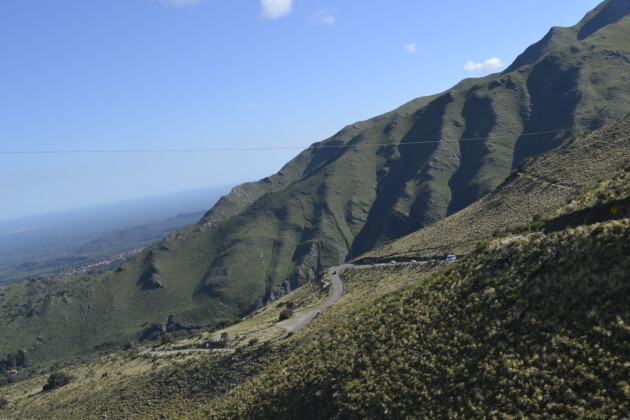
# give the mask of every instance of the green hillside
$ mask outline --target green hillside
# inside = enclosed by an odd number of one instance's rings
[[[312,405],[314,417],[366,417],[367,411],[383,416],[452,416],[457,413],[470,418],[495,409],[495,415],[537,417],[614,417],[623,412],[628,380],[628,297],[630,164],[581,190],[567,183],[559,205],[538,216],[534,223],[480,238],[470,256],[455,264],[442,261],[358,266],[343,273],[344,295],[303,330],[277,344],[230,354],[184,353],[142,355],[138,350],[110,355],[67,368],[75,380],[68,386],[51,393],[38,393],[47,377],[47,371],[0,390],[9,402],[7,411],[38,418],[89,418],[143,418],[162,415],[231,418],[296,417],[305,405]],[[612,156],[630,159],[628,136],[629,118],[532,159],[491,194],[493,202],[511,202],[515,190],[522,201],[551,199],[559,189],[555,188],[522,188],[523,179],[553,180],[552,173],[564,173],[576,183],[585,183],[596,174],[621,165]],[[230,346],[244,346],[252,337],[264,339],[278,335],[277,328],[269,323],[289,301],[301,308],[318,302],[327,289],[319,282],[312,282],[257,312],[241,324],[228,328]],[[211,334],[204,332],[158,349],[202,348]],[[478,227],[493,222],[498,218],[482,200],[474,205]],[[526,236],[527,228],[548,232]],[[397,240],[407,247],[414,235]],[[64,299],[62,292],[48,289],[52,295]],[[458,214],[445,218],[458,222]]]
[[[298,348],[262,374],[199,412],[197,418],[480,418],[484,417],[563,418],[622,418],[630,413],[630,319],[628,271],[630,267],[630,220],[626,218],[558,231],[547,236],[539,235],[516,239],[500,238],[480,248],[467,259],[415,286],[386,296],[339,325],[333,326]],[[380,268],[370,268],[372,277],[384,276]],[[406,272],[407,280],[415,283],[420,278]]]
[[[347,127],[325,141],[310,146],[272,177],[236,187],[210,210],[198,224],[168,235],[159,245],[137,255],[115,271],[96,276],[65,279],[53,283],[36,281],[0,289],[0,355],[25,349],[33,362],[54,362],[121,347],[133,341],[159,336],[169,316],[186,328],[209,327],[240,318],[315,278],[321,269],[361,255],[390,240],[399,238],[453,215],[500,185],[526,158],[553,149],[572,136],[626,116],[630,103],[630,87],[625,80],[630,69],[630,24],[624,0],[607,0],[574,28],[555,28],[542,44],[536,44],[507,71],[480,79],[466,79],[449,91],[412,101],[391,112]],[[414,240],[404,252],[428,247],[440,252],[459,252],[470,248],[477,236],[454,235],[462,244],[456,250],[443,230],[438,241]],[[611,157],[611,164],[600,164],[588,169],[595,180],[621,168],[625,163],[623,155]],[[567,196],[551,194],[541,198],[536,211],[542,213],[560,204]],[[528,223],[530,216],[519,210],[512,223]],[[586,184],[569,180],[568,193]],[[548,188],[562,188],[564,174],[557,173],[558,182]],[[488,223],[494,230],[509,224],[506,216],[503,224]],[[598,153],[594,144],[588,152]]]
[[[623,168],[630,160],[630,116],[587,135],[574,138],[555,149],[522,164],[494,191],[465,209],[425,228],[366,253],[363,257],[384,259],[413,258],[451,254],[466,254],[473,249],[477,242],[498,233],[529,225],[534,219],[563,205],[579,190],[591,185],[594,180],[601,179]]]
[[[623,81],[629,69],[630,21],[608,10],[623,1],[606,1],[575,27],[561,29],[566,36],[551,41],[552,46],[541,50],[540,59],[530,59],[510,71],[476,80],[466,80],[451,90],[431,97],[417,99],[387,114],[347,127],[328,140],[315,144],[276,174],[259,182],[239,186],[206,215],[196,230],[172,238],[169,247],[182,256],[194,254],[205,261],[202,273],[190,273],[190,279],[199,283],[200,288],[231,306],[236,305],[234,288],[245,301],[235,312],[270,301],[313,278],[320,269],[360,255],[387,241],[418,230],[464,208],[495,188],[526,158],[552,149],[577,132],[587,131],[626,115],[630,98],[630,87]],[[158,253],[153,262],[164,269],[163,276],[166,280],[180,276],[186,266],[172,264]],[[585,36],[581,29],[592,21],[598,22],[598,29]],[[603,176],[619,168],[597,174]]]
[[[69,385],[48,393],[39,393],[47,373],[0,389],[8,403],[3,414],[31,418],[241,418],[476,418],[484,416],[538,418],[620,418],[628,414],[630,397],[630,310],[627,304],[630,288],[627,273],[630,268],[630,219],[614,212],[591,224],[573,226],[573,218],[565,218],[566,225],[559,226],[560,218],[590,209],[597,216],[600,207],[629,200],[629,167],[574,195],[569,203],[539,218],[540,223],[553,223],[554,233],[525,236],[501,236],[479,244],[474,252],[458,263],[439,262],[373,265],[348,269],[343,274],[345,295],[306,328],[283,342],[234,353],[209,354],[202,352],[144,355],[138,350],[102,358],[65,369],[75,378]],[[300,289],[286,297],[292,301],[306,298]]]

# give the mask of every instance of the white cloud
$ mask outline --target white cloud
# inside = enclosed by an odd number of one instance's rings
[[[504,65],[498,57],[494,57],[489,59],[482,63],[476,63],[469,61],[464,65],[464,70],[468,72],[488,72],[496,69]]]
[[[404,47],[407,53],[412,54],[416,54],[417,52],[417,48],[415,43],[411,43],[404,46]]]
[[[293,0],[261,0],[261,9],[260,16],[265,19],[277,19],[287,15],[291,12]]]
[[[310,18],[307,19],[311,23],[327,25],[331,25],[335,24],[337,20],[336,15],[336,10],[330,11],[324,10],[320,10]]]
[[[161,0],[161,2],[172,6],[179,7],[185,7],[194,5],[203,1],[204,0]]]
[[[336,20],[336,17],[332,15],[328,15],[321,18],[321,22],[325,24],[330,25],[334,24]]]

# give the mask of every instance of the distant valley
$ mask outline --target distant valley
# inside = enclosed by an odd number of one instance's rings
[[[58,277],[107,269],[149,246],[172,231],[197,222],[210,207],[223,195],[229,192],[230,186],[219,186],[209,188],[140,199],[7,221],[0,221],[0,285],[39,276]]]

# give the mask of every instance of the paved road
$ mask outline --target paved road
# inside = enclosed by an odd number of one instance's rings
[[[253,348],[281,340],[289,336],[289,334],[299,331],[309,324],[319,313],[333,304],[339,299],[343,292],[343,284],[340,279],[339,274],[344,270],[355,265],[352,264],[345,264],[335,267],[329,268],[329,275],[332,281],[333,287],[333,293],[324,303],[319,306],[314,308],[307,312],[301,314],[302,320],[295,324],[284,321],[275,325],[281,327],[284,322],[288,331],[280,336],[267,341],[250,346],[244,348]],[[177,350],[154,351],[152,348],[145,348],[143,353],[148,354],[172,354],[184,352],[233,352],[237,349],[229,348],[217,348],[207,349],[201,348]]]
[[[286,328],[287,332],[273,339],[250,346],[244,347],[246,349],[258,347],[268,343],[275,342],[286,338],[292,333],[299,331],[309,324],[320,312],[334,304],[341,296],[343,292],[343,284],[340,279],[339,275],[346,269],[355,266],[354,264],[344,264],[339,266],[330,268],[328,272],[334,288],[333,293],[323,304],[308,311],[300,313],[296,317],[300,320],[290,319],[277,323],[276,326]],[[143,353],[148,354],[169,354],[199,352],[233,352],[237,350],[233,348],[199,348],[176,350],[155,351],[151,348],[145,348]],[[444,257],[435,257],[436,260],[442,260]],[[541,232],[536,232],[526,236],[543,233]],[[397,262],[393,264],[400,264],[403,262]],[[522,237],[522,236],[512,238],[515,239]]]
[[[300,322],[293,326],[284,334],[269,341],[270,342],[278,341],[287,337],[291,333],[297,332],[302,329],[312,321],[319,313],[333,304],[339,299],[343,292],[343,284],[340,279],[339,274],[346,269],[353,266],[353,264],[343,264],[345,265],[329,268],[329,275],[332,281],[334,290],[332,295],[321,305],[311,310]]]

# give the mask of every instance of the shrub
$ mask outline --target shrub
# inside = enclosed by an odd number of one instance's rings
[[[172,343],[174,339],[174,335],[172,333],[168,332],[162,336],[161,343],[163,345],[167,344]]]
[[[55,372],[50,375],[48,379],[48,383],[43,386],[44,391],[52,390],[66,385],[70,383],[73,379],[73,377],[66,373],[62,372]]]
[[[289,309],[285,309],[280,313],[279,317],[279,321],[281,321],[290,318],[293,314],[293,310]]]
[[[0,409],[1,409],[5,408],[8,403],[8,400],[6,398],[2,397],[0,397]]]

